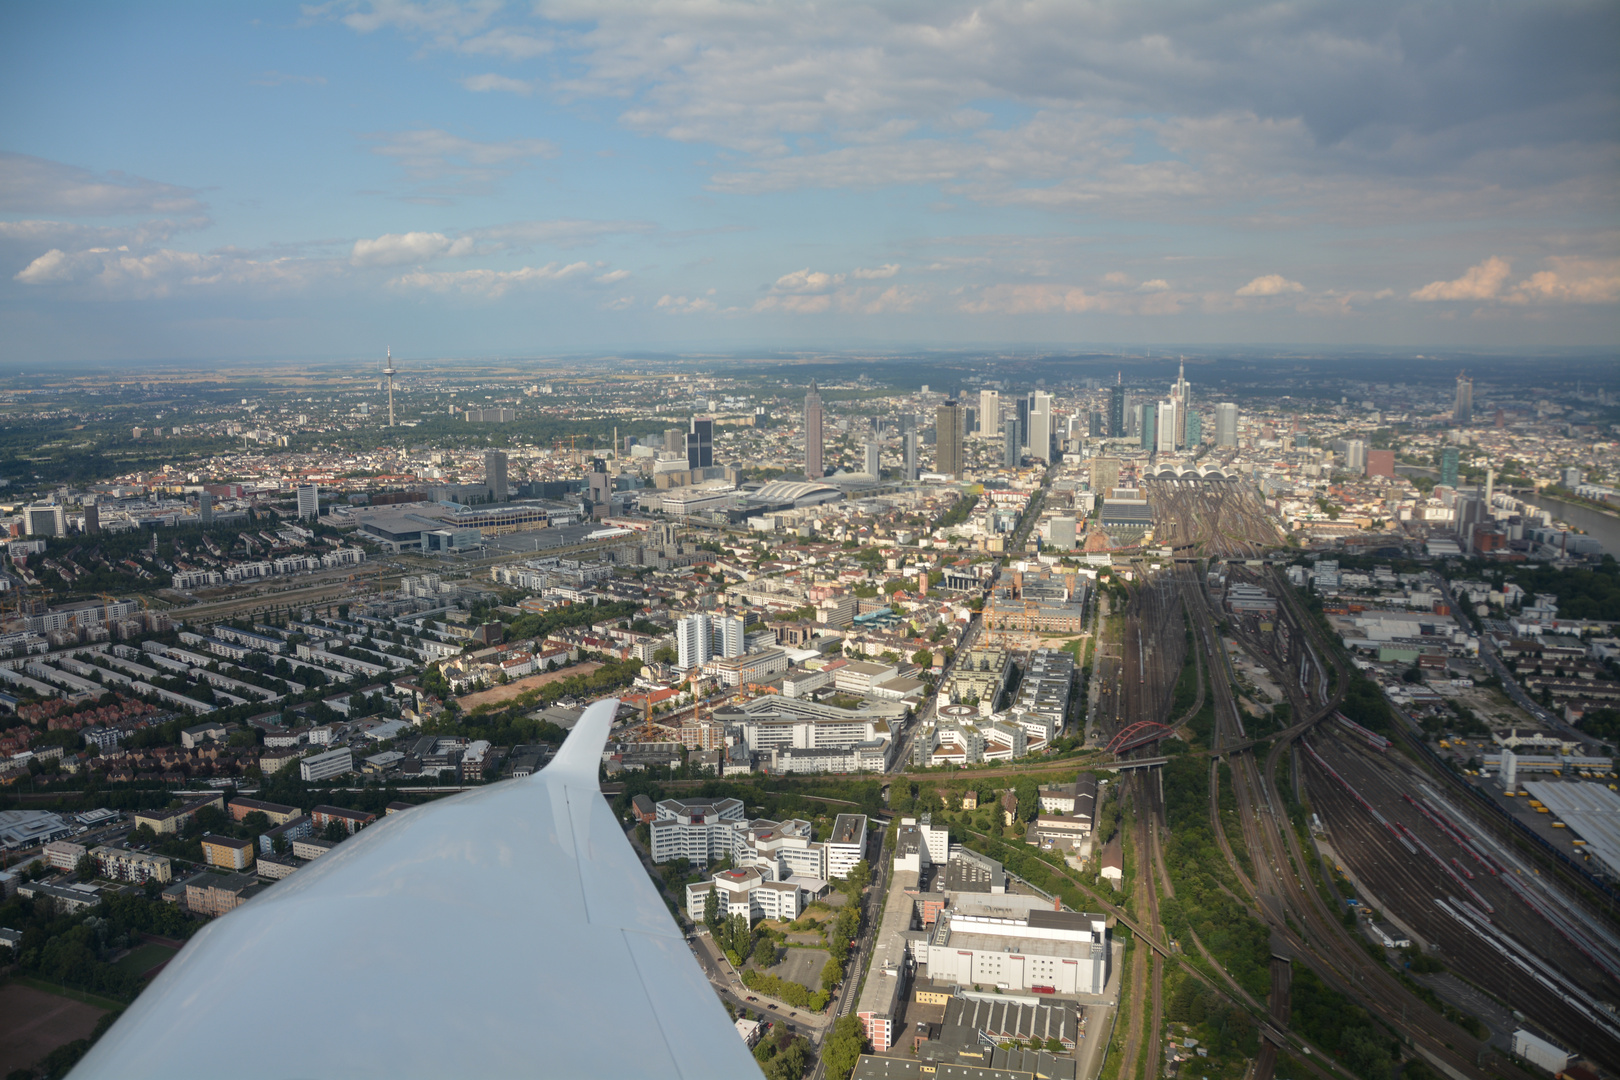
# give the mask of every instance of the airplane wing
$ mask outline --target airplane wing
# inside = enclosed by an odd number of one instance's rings
[[[589,706],[549,767],[530,777],[495,784],[388,816],[198,932],[75,1068],[74,1080],[216,1078],[477,1078],[534,1077],[759,1078],[759,1071],[598,789],[598,765],[618,702],[608,699]]]

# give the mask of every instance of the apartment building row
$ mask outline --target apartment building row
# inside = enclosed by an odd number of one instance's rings
[[[697,865],[729,858],[735,866],[759,870],[768,880],[781,881],[793,877],[825,881],[845,877],[864,856],[867,821],[865,815],[839,814],[830,837],[823,841],[813,841],[811,823],[798,819],[776,822],[763,819],[747,820],[741,799],[709,799],[665,800],[656,804],[654,819],[649,823],[652,859],[656,864],[681,859]]]

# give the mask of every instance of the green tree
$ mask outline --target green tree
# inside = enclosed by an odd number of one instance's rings
[[[869,1050],[860,1018],[846,1015],[838,1020],[823,1049],[823,1059],[828,1077],[832,1080],[846,1080],[856,1065],[861,1054]]]
[[[930,668],[932,665],[932,653],[926,649],[919,649],[911,658],[913,663],[921,668]]]
[[[89,882],[95,878],[99,869],[95,859],[87,853],[78,860],[75,873],[80,882]]]
[[[823,990],[830,991],[844,980],[844,967],[837,956],[829,958],[824,966],[821,975],[821,986]]]
[[[767,935],[761,935],[756,943],[751,957],[755,965],[762,968],[767,968],[775,964],[777,960],[777,953],[774,941]]]
[[[720,924],[719,904],[717,890],[711,887],[705,899],[703,921],[713,935],[718,931]]]

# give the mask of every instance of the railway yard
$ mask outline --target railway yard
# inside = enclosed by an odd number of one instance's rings
[[[1281,543],[1282,535],[1273,517],[1266,511],[1253,485],[1236,478],[1221,478],[1216,474],[1206,477],[1154,478],[1142,480],[1143,491],[1155,511],[1155,536],[1159,543],[1170,546],[1180,555],[1196,555],[1218,559],[1259,558],[1264,551]]]
[[[1216,565],[1185,558],[1159,569],[1142,562],[1115,624],[1119,644],[1098,656],[1099,675],[1118,689],[1099,698],[1095,739],[1125,758],[1154,754],[1166,736],[1188,738],[1190,753],[1208,758],[1210,823],[1246,909],[1270,931],[1272,946],[1270,1009],[1227,976],[1222,991],[1260,1023],[1264,1046],[1251,1076],[1269,1080],[1280,1057],[1328,1076],[1334,1048],[1313,1047],[1289,1027],[1291,972],[1306,968],[1400,1038],[1401,1044],[1450,1076],[1520,1080],[1533,1074],[1508,1056],[1510,1029],[1475,1036],[1468,1002],[1491,999],[1500,1009],[1597,1063],[1620,1063],[1620,1022],[1610,1008],[1620,997],[1620,931],[1591,889],[1523,853],[1497,822],[1482,820],[1449,778],[1388,738],[1349,722],[1341,713],[1354,671],[1276,571],[1252,562],[1276,536],[1248,523],[1244,500],[1228,498],[1220,482],[1160,479],[1146,483],[1159,515],[1158,535],[1184,555],[1226,556],[1223,572],[1278,597],[1278,613],[1262,619],[1225,612],[1204,573]],[[1119,790],[1135,874],[1127,883],[1138,936],[1151,943],[1165,939],[1159,904],[1176,896],[1163,852],[1169,824],[1159,778],[1145,770],[1120,774]],[[1132,951],[1118,1019],[1125,1033],[1119,1077],[1156,1077],[1164,1067],[1166,953],[1156,947]],[[1279,731],[1255,730],[1238,703],[1232,646],[1284,693],[1291,723]],[[1345,890],[1412,939],[1404,953],[1373,944],[1361,919],[1347,926]],[[1433,978],[1407,971],[1411,955],[1436,959],[1449,974]],[[1186,666],[1196,693],[1171,709]],[[1189,950],[1214,960],[1194,934]],[[1302,827],[1315,813],[1320,832]]]

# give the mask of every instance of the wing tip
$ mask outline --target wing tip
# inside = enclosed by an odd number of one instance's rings
[[[539,775],[574,786],[597,786],[602,751],[606,744],[619,703],[617,697],[602,699],[591,704],[582,715],[551,762]]]

